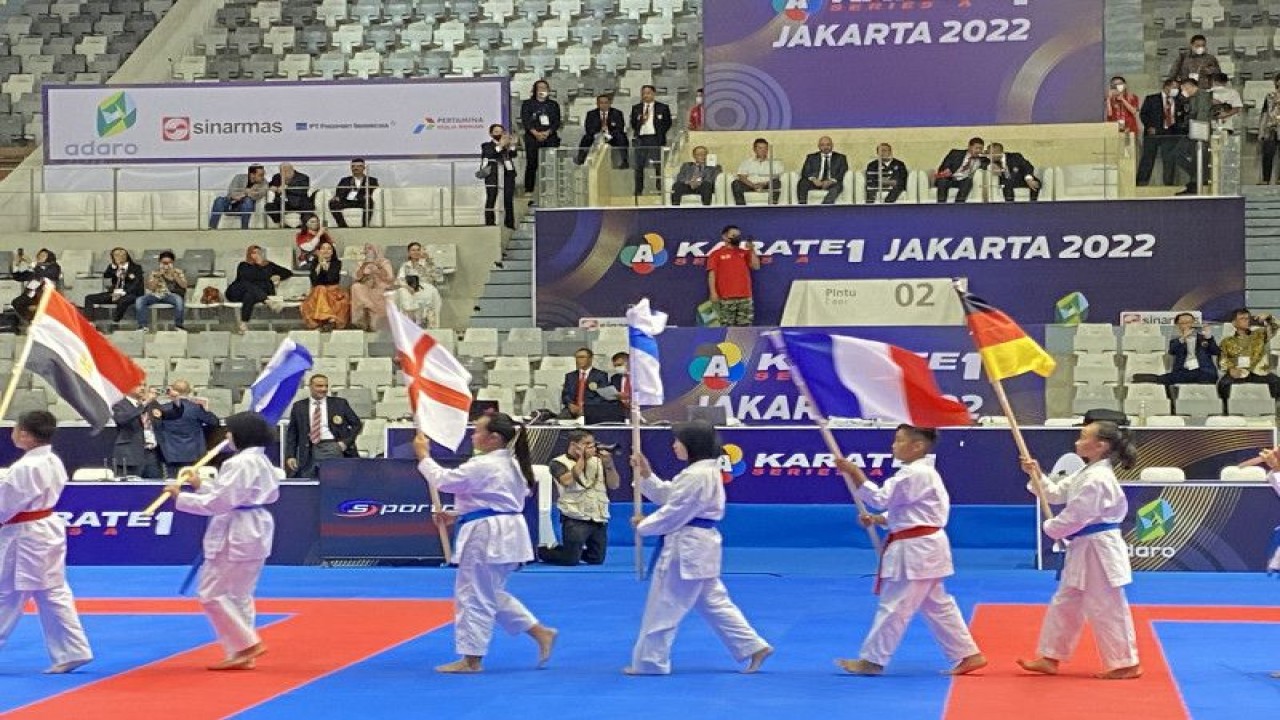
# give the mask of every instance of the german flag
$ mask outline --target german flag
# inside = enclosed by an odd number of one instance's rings
[[[1053,372],[1057,364],[1050,355],[1030,337],[1006,314],[979,298],[957,287],[966,316],[966,321],[975,344],[982,357],[985,370],[991,380],[1001,380],[1032,372],[1048,378]]]

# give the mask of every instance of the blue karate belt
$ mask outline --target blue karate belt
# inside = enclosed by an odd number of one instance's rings
[[[1280,526],[1278,526],[1273,530],[1273,534],[1270,541],[1267,553],[1267,557],[1268,565],[1274,556],[1279,548],[1280,550]],[[1270,576],[1278,572],[1269,568],[1266,575]]]
[[[1067,541],[1073,540],[1078,538],[1111,530],[1117,530],[1121,528],[1121,523],[1096,523],[1087,526],[1064,539]],[[1057,562],[1055,580],[1061,580],[1064,564],[1065,566],[1065,550],[1061,555]],[[1055,557],[1059,554],[1054,553]]]
[[[656,565],[665,544],[666,534],[658,537],[657,542],[653,550],[648,563],[646,573],[646,577],[651,578]],[[718,525],[718,521],[712,519],[702,518],[695,518],[687,523],[685,527],[692,526],[707,529],[717,529]]]
[[[471,522],[489,517],[504,515],[519,515],[523,513],[515,511],[499,511],[488,508],[483,508],[460,515],[458,521],[459,527]]]
[[[183,596],[187,595],[205,559],[203,548],[194,560],[179,589],[179,594]],[[234,508],[235,511],[241,511],[257,509],[266,507],[266,505],[242,505]]]

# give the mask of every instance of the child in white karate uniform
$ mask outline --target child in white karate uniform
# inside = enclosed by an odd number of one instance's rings
[[[1269,469],[1267,480],[1276,492],[1280,495],[1280,447],[1261,451],[1260,456]],[[1268,574],[1280,569],[1280,549],[1277,549],[1268,564]],[[1272,678],[1280,678],[1280,671],[1271,673]]]
[[[12,431],[12,443],[25,453],[0,480],[0,647],[7,641],[23,612],[28,599],[33,600],[40,618],[47,649],[54,664],[44,672],[50,674],[68,673],[90,662],[93,656],[66,580],[66,522],[52,512],[68,479],[64,464],[53,452],[50,444],[58,423],[53,415],[45,411],[30,411],[20,416]]]
[[[226,418],[229,441],[238,452],[223,463],[215,479],[203,483],[195,474],[183,478],[195,492],[181,493],[182,480],[166,486],[166,491],[175,496],[175,507],[180,511],[210,517],[203,541],[204,559],[198,583],[198,598],[225,652],[224,660],[212,666],[210,670],[250,670],[267,650],[255,629],[256,612],[253,595],[265,561],[271,552],[275,527],[274,518],[265,507],[279,498],[277,470],[266,456],[265,448],[276,440],[274,430],[259,413],[243,412]]]
[[[1091,625],[1106,671],[1094,676],[1105,680],[1135,679],[1141,676],[1133,619],[1123,587],[1133,582],[1127,546],[1119,527],[1127,513],[1127,500],[1112,467],[1130,468],[1136,461],[1136,452],[1126,432],[1114,422],[1098,421],[1084,425],[1075,444],[1075,452],[1087,463],[1083,469],[1061,480],[1043,479],[1046,498],[1051,505],[1066,505],[1056,516],[1042,523],[1047,537],[1068,543],[1058,590],[1053,597],[1042,626],[1037,659],[1017,662],[1023,669],[1037,674],[1056,675],[1060,664],[1073,654],[1086,620]],[[1042,475],[1035,459],[1024,459],[1022,467],[1030,475]]]
[[[774,649],[753,629],[730,598],[720,577],[722,542],[716,525],[725,515],[725,494],[719,461],[721,450],[715,428],[704,422],[693,422],[675,427],[673,449],[677,458],[690,464],[672,481],[663,481],[653,474],[650,464],[638,448],[632,456],[635,482],[640,482],[644,496],[662,506],[648,517],[636,516],[631,520],[642,536],[662,536],[662,545],[653,571],[640,632],[630,665],[623,670],[629,675],[670,674],[670,652],[679,625],[690,609],[695,609],[713,628],[736,661],[748,663],[743,673],[755,673]]]

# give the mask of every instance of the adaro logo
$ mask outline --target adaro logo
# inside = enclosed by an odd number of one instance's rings
[[[775,11],[784,16],[788,21],[803,22],[820,12],[827,0],[772,0],[772,5]]]
[[[166,117],[162,118],[162,141],[189,141],[191,134],[191,125],[189,117]]]
[[[117,135],[133,127],[137,120],[137,109],[131,97],[126,93],[122,91],[110,95],[99,104],[96,111],[96,129],[98,137],[103,138]]]
[[[704,344],[698,347],[688,369],[691,378],[711,390],[724,390],[743,378],[746,372],[743,353],[740,347],[730,342]]]
[[[619,262],[628,267],[638,274],[645,275],[652,273],[655,269],[664,265],[668,262],[669,256],[664,238],[655,233],[646,233],[641,244],[625,246],[619,253]]]
[[[1137,542],[1150,542],[1164,537],[1174,529],[1176,514],[1169,502],[1161,497],[1140,508],[1136,515],[1137,525],[1135,529]]]
[[[722,454],[719,459],[719,468],[722,472],[723,482],[727,485],[746,471],[746,464],[744,460],[744,453],[740,446],[730,443],[722,446]]]

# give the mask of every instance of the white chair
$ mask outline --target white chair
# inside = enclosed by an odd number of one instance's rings
[[[145,343],[145,356],[153,358],[162,358],[167,361],[176,358],[186,357],[188,353],[187,346],[188,333],[182,330],[173,330],[169,331],[159,331],[147,337]]]
[[[1151,383],[1135,383],[1127,386],[1126,395],[1123,406],[1123,411],[1132,416],[1168,415],[1172,412],[1171,403],[1163,385]]]
[[[461,20],[452,19],[440,24],[435,28],[433,42],[445,51],[453,53],[458,45],[466,43],[466,26]]]
[[[1178,415],[1152,415],[1147,417],[1145,427],[1186,427],[1186,419]]]
[[[856,173],[851,170],[846,172],[842,182],[842,188],[834,203],[838,205],[846,205],[854,202],[855,192],[858,192],[859,183],[854,178],[861,177],[861,173]],[[828,190],[808,190],[805,199],[807,204],[812,205],[822,204]],[[863,178],[861,184],[860,198],[865,199],[865,178]],[[799,192],[797,187],[793,192]]]
[[[484,50],[477,47],[469,47],[457,52],[454,56],[452,62],[452,75],[467,77],[474,77],[484,72],[486,56]]]
[[[393,366],[390,358],[380,357],[378,358],[361,358],[356,361],[356,368],[349,373],[349,385],[358,386],[376,389],[388,387],[394,385]]]
[[[313,358],[312,374],[320,374],[328,377],[330,386],[347,386],[349,382],[350,363],[346,358],[340,358],[319,356]]]
[[[1196,418],[1205,418],[1222,412],[1222,401],[1218,395],[1216,386],[1210,385],[1183,384],[1175,386],[1175,405],[1177,414],[1191,417],[1194,425]]]
[[[1081,323],[1076,328],[1076,332],[1073,341],[1073,352],[1080,353],[1116,353],[1116,339],[1114,333],[1113,326],[1108,323]]]
[[[383,418],[365,418],[363,422],[363,426],[356,443],[363,457],[380,457],[385,455],[385,445],[387,420]]]
[[[496,357],[498,353],[498,331],[493,328],[467,328],[463,340],[457,344],[457,354],[463,356],[482,357],[488,359]]]
[[[366,355],[366,332],[359,330],[337,330],[329,333],[323,345],[323,354],[328,357],[348,359],[361,358]]]
[[[1120,410],[1120,404],[1116,399],[1114,386],[1106,385],[1077,385],[1072,403],[1072,412],[1082,415],[1092,409],[1103,409]]]
[[[455,331],[450,328],[425,328],[424,332],[452,354],[459,354],[455,352],[458,340]]]
[[[1125,366],[1124,375],[1127,381],[1131,381],[1136,374],[1159,375],[1166,373],[1165,358],[1164,353],[1136,353],[1124,355]]]
[[[543,410],[559,411],[560,406],[560,389],[558,385],[553,387],[545,386],[534,386],[525,390],[522,400],[520,411],[523,416],[530,416],[534,411]]]
[[[1260,384],[1233,384],[1227,402],[1228,413],[1233,415],[1248,416],[1276,416],[1276,403],[1269,393],[1268,386]]]
[[[1058,200],[1085,200],[1114,199],[1118,193],[1118,168],[1113,165],[1086,164],[1064,166],[1056,169],[1055,185],[1053,199]]]
[[[509,387],[491,386],[485,386],[477,391],[475,400],[492,401],[497,402],[500,411],[509,413],[516,412],[515,394],[515,390]]]
[[[332,33],[331,38],[332,45],[339,47],[344,54],[351,55],[354,48],[362,46],[364,41],[364,25],[357,23],[342,24]]]
[[[199,193],[191,190],[168,190],[151,192],[151,228],[157,230],[187,230],[198,229],[204,225],[203,221],[207,219],[206,210],[200,206]]]
[[[1266,482],[1267,471],[1261,466],[1256,465],[1242,468],[1232,465],[1223,467],[1220,471],[1219,478],[1222,481],[1235,482]]]
[[[509,330],[505,339],[502,343],[502,352],[507,355],[521,355],[537,357],[543,355],[545,351],[545,345],[542,329],[537,327],[527,327],[523,328],[513,328]]]
[[[1247,421],[1245,417],[1241,415],[1231,415],[1212,415],[1205,418],[1204,427],[1210,427],[1240,428],[1247,426]]]
[[[184,380],[188,382],[191,387],[202,387],[210,385],[211,373],[211,362],[209,358],[201,357],[177,357],[172,360],[173,366],[169,373],[171,381]]]
[[[299,80],[312,75],[312,55],[300,53],[291,53],[283,56],[277,64],[277,70],[280,75],[289,80]]]
[[[382,68],[382,55],[375,50],[356,52],[348,61],[348,73],[357,78],[366,79],[380,75]]]
[[[38,230],[43,231],[82,231],[91,232],[98,229],[95,225],[97,197],[95,193],[61,192],[57,193],[38,193]]]
[[[1167,342],[1159,325],[1138,323],[1125,325],[1121,338],[1121,350],[1127,353],[1163,353],[1167,348]]]
[[[528,356],[501,356],[496,358],[494,367],[487,372],[487,380],[490,385],[519,389],[527,388],[531,383],[530,363]]]
[[[385,389],[381,400],[375,405],[375,416],[390,420],[398,420],[411,417],[412,413],[407,392],[407,388],[399,386],[392,386]]]
[[[1174,467],[1145,467],[1140,471],[1139,480],[1145,482],[1161,483],[1180,482],[1186,482],[1186,475],[1182,468]]]
[[[1115,355],[1108,353],[1091,353],[1076,355],[1076,364],[1074,370],[1073,381],[1077,384],[1085,383],[1090,384],[1118,384],[1118,373],[1114,360]]]
[[[444,224],[444,209],[448,202],[448,189],[443,187],[405,187],[401,188],[384,188],[381,192],[383,201],[385,226],[392,227],[440,226]]]

